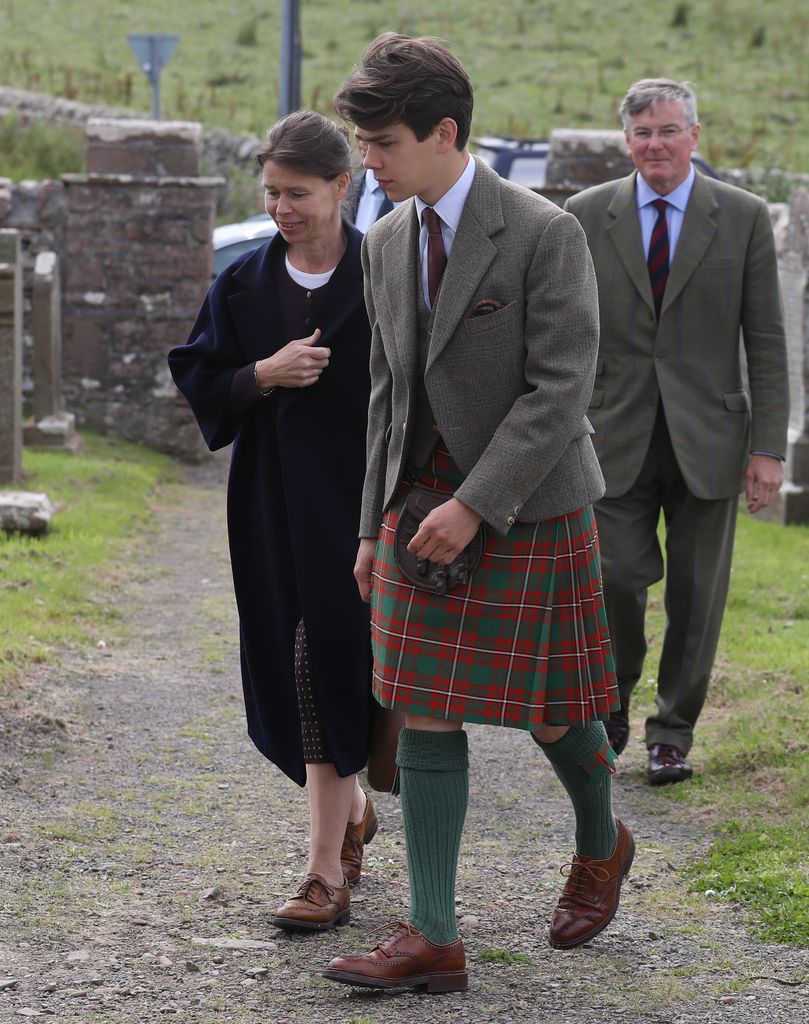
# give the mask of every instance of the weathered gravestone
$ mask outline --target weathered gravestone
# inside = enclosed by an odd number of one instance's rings
[[[809,191],[798,188],[791,198],[785,230],[776,232],[780,286],[783,300],[788,356],[790,393],[789,445],[785,472],[785,484],[777,504],[767,512],[767,517],[782,523],[809,523]]]
[[[24,427],[23,436],[25,447],[55,449],[76,452],[81,444],[75,430],[75,417],[62,409],[61,380],[62,365],[61,294],[59,278],[59,260],[55,252],[42,252],[37,255],[34,268],[32,311],[33,357],[32,361],[33,393],[32,401],[33,417]]]
[[[0,484],[14,482],[21,477],[22,433],[22,281],[19,233],[14,230],[0,230]]]

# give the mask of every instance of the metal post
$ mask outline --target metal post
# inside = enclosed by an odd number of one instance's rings
[[[160,69],[158,66],[159,59],[157,39],[153,36],[150,40],[150,63],[151,69],[149,73],[149,78],[152,85],[153,96],[152,99],[152,116],[153,120],[160,120]]]
[[[284,0],[282,16],[279,113],[281,117],[300,108],[301,102],[301,61],[302,53],[300,23],[300,0]]]

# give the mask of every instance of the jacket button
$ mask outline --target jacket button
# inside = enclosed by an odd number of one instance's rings
[[[507,523],[509,526],[514,525],[515,521],[515,516],[511,515],[507,518]]]

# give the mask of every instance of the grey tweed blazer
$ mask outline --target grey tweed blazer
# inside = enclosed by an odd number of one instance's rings
[[[504,536],[515,521],[539,521],[591,504],[603,494],[604,483],[590,438],[592,429],[585,415],[593,386],[598,344],[598,304],[595,278],[585,236],[576,219],[534,193],[503,179],[478,159],[476,170],[438,295],[424,380],[436,423],[452,457],[467,478],[454,494]],[[372,382],[367,441],[367,466],[359,536],[375,537],[406,466],[417,385],[418,216],[412,198],[373,226],[362,243],[366,303],[372,328],[371,370]],[[494,313],[473,316],[476,305],[486,298],[502,305]]]

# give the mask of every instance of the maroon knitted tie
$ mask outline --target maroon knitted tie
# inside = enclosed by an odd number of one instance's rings
[[[669,243],[666,217],[667,201],[663,199],[657,199],[651,204],[658,210],[658,216],[653,228],[647,261],[656,315],[659,320],[663,298],[669,273]]]
[[[422,216],[428,232],[427,256],[428,268],[428,291],[431,308],[435,301],[447,261],[446,253],[441,228],[441,221],[435,210],[430,207],[425,207]]]

